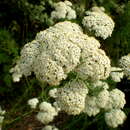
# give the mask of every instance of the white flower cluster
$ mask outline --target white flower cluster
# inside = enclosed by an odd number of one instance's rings
[[[37,119],[44,124],[48,124],[49,122],[53,121],[54,117],[58,115],[58,113],[55,108],[56,107],[53,107],[50,103],[46,102],[42,102],[41,104],[40,102],[39,108],[40,110],[37,115]]]
[[[125,94],[121,91],[118,89],[112,89],[114,90],[110,91],[109,95],[109,99],[107,104],[105,108],[107,110],[115,108],[120,109],[122,109],[126,103],[125,98]]]
[[[126,103],[125,98],[125,94],[121,91],[118,89],[114,89],[110,91],[109,91],[105,88],[104,90],[103,86],[101,90],[99,88],[91,89],[91,90],[95,91],[95,89],[97,94],[93,95],[94,96],[89,96],[86,98],[86,111],[90,111],[87,108],[92,109],[94,109],[95,106],[95,110],[96,110],[101,108],[105,110],[105,111],[113,109],[122,109]],[[92,113],[93,114],[89,114],[90,116],[92,115],[96,115]]]
[[[66,75],[65,75],[62,67],[57,65],[57,63],[56,62],[52,60],[50,56],[45,54],[45,52],[42,53],[42,54],[38,56],[34,65],[34,71],[37,78],[38,79],[41,81],[45,81],[49,83],[51,85],[55,85],[59,84],[59,80],[60,82],[61,80],[66,78]]]
[[[20,59],[15,67],[11,69],[11,71],[15,80],[19,81],[21,76],[23,75],[27,76],[31,74],[32,70],[34,72],[36,76],[40,81],[49,83],[51,85],[59,85],[61,80],[66,79],[68,73],[72,71],[73,71],[77,72],[80,78],[85,79],[91,79],[96,80],[105,79],[109,76],[110,70],[110,61],[103,50],[99,49],[100,47],[100,43],[93,37],[88,37],[87,35],[83,34],[82,29],[77,24],[69,22],[70,21],[64,21],[66,22],[62,22],[58,23],[52,27],[38,33],[34,41],[30,43],[26,44],[21,52],[21,56]]]
[[[95,116],[101,111],[99,110],[104,110],[105,114],[105,120],[107,125],[114,128],[123,123],[126,117],[125,113],[122,110],[126,102],[125,99],[125,95],[123,92],[118,89],[113,89],[109,92],[109,87],[107,83],[103,81],[87,82],[84,81],[79,79],[74,79],[71,81],[66,83],[63,87],[55,88],[51,89],[49,92],[49,96],[55,99],[55,100],[52,107],[51,103],[45,102],[40,103],[39,108],[40,110],[37,115],[37,119],[43,123],[43,124],[47,124],[53,121],[55,116],[57,116],[60,111],[63,111],[70,115],[78,115],[83,112],[89,116]],[[30,103],[30,105],[35,106],[36,104],[35,98],[28,100],[28,103]],[[119,120],[118,122],[118,118],[116,113],[115,116],[112,115],[113,111],[119,113]],[[52,127],[48,126],[42,129],[48,128],[49,130],[49,128],[53,130],[54,127]]]
[[[123,123],[126,118],[126,115],[125,114],[122,110],[118,109],[113,109],[111,110],[110,111],[105,113],[105,120],[108,126],[115,128],[119,126],[118,125],[124,124]]]
[[[46,125],[42,130],[60,130],[54,126],[50,125]]]
[[[126,117],[125,113],[121,110],[124,106],[126,102],[125,100],[125,96],[123,92],[117,89],[114,89],[110,91],[106,90],[109,88],[107,87],[104,88],[104,85],[102,86],[103,90],[99,91],[99,93],[95,96],[89,96],[89,94],[86,98],[86,103],[85,108],[83,112],[87,114],[89,116],[93,116],[97,115],[100,111],[100,109],[104,109],[105,113],[105,120],[107,125],[114,128],[119,126],[118,125],[124,124],[123,123],[126,118]],[[100,87],[101,89],[101,86],[97,86],[98,87],[97,91]],[[95,87],[94,87],[95,89],[97,88]],[[101,85],[101,80],[100,83]],[[98,85],[99,83],[98,84],[96,83]]]
[[[65,85],[65,86],[61,88],[57,88],[57,92],[55,94],[55,99],[58,106],[61,110],[66,112],[67,113],[71,115],[75,115],[80,114],[80,112],[84,109],[85,105],[85,100],[87,92],[88,94],[88,89],[83,81],[79,80],[78,81],[74,80],[73,81],[66,84]],[[51,92],[53,91],[52,89]],[[54,90],[55,92],[55,89]]]
[[[113,81],[118,82],[120,82],[124,75],[123,70],[121,68],[117,67],[111,67],[111,71],[110,76],[111,77]]]
[[[49,91],[49,95],[55,99],[55,107],[61,108],[58,110],[61,111],[65,111],[67,114],[72,115],[78,115],[83,112],[89,116],[93,116],[97,115],[100,111],[100,110],[104,110],[105,114],[105,119],[107,124],[112,127],[115,127],[109,120],[110,117],[107,116],[108,114],[115,110],[121,111],[121,110],[124,106],[126,102],[124,93],[118,89],[112,89],[111,91],[107,90],[109,89],[109,87],[107,83],[102,81],[98,81],[90,83],[88,82],[84,82],[83,80],[75,79],[67,83],[66,83],[64,87],[56,88],[53,89]],[[124,119],[119,119],[122,120],[118,122],[117,119],[119,118],[115,117],[115,119],[113,119],[116,125],[116,127],[121,124],[123,123]]]
[[[93,83],[89,85],[88,83],[89,87],[90,85],[89,89],[90,93],[91,91],[90,95],[87,95],[86,99],[85,108],[83,112],[87,114],[89,116],[93,116],[97,115],[100,111],[100,109],[105,109],[106,106],[107,108],[107,104],[109,100],[109,91],[107,90],[109,87],[107,83],[105,82],[99,81],[97,81]]]
[[[111,17],[104,13],[104,9],[101,7],[94,7],[90,10],[92,11],[86,11],[86,16],[83,18],[82,23],[83,25],[86,29],[87,30],[91,32],[97,37],[102,37],[103,39],[107,39],[106,38],[111,36],[113,30],[115,25],[113,19],[112,21]]]
[[[119,64],[122,69],[123,69],[124,75],[125,75],[129,78],[127,79],[130,79],[130,54],[127,55],[120,58],[122,59],[119,60]]]
[[[63,87],[51,89],[49,92],[50,97],[54,98],[55,100],[52,107],[51,103],[45,102],[45,101],[39,104],[39,108],[40,110],[36,116],[38,120],[44,124],[47,124],[53,121],[60,111],[63,111],[70,115],[78,115],[83,112],[89,116],[95,116],[101,111],[99,110],[104,110],[105,114],[105,120],[107,125],[114,128],[123,123],[126,118],[126,117],[125,113],[121,110],[124,106],[126,102],[125,100],[125,96],[123,92],[117,89],[113,89],[109,92],[109,87],[107,83],[102,81],[98,81],[90,83],[91,82],[85,82],[79,79],[75,79],[65,84]],[[38,102],[38,98],[33,98],[28,101],[28,103],[31,107],[32,109],[36,108]],[[54,126],[52,126],[48,125],[43,128],[43,130],[59,130]]]
[[[51,12],[51,18],[54,19],[65,19],[65,18],[69,20],[74,19],[76,19],[76,14],[75,10],[72,9],[72,3],[71,2],[66,0],[67,1],[55,3],[54,6],[55,10]]]
[[[15,66],[15,67],[10,69],[10,73],[12,73],[12,77],[14,82],[19,82],[21,77],[22,77],[22,73],[18,64]]]
[[[100,111],[100,109],[97,105],[96,101],[96,97],[94,96],[87,96],[86,99],[85,107],[83,111],[85,113],[89,116],[93,116],[97,115]]]
[[[103,79],[107,79],[105,78],[109,77],[110,71],[110,62],[109,58],[108,58],[103,50],[96,48],[98,49],[94,48],[89,51],[91,52],[87,51],[84,51],[84,54],[81,56],[82,60],[80,65],[76,68],[76,72],[78,73],[79,77],[85,80],[86,79],[92,80],[93,81]]]
[[[67,74],[75,68],[79,62],[81,49],[75,44],[71,41],[69,39],[69,35],[79,36],[82,34],[83,34],[79,26],[76,24],[69,22],[61,22],[50,28],[37,34],[36,39],[38,42],[42,44],[42,52],[36,59],[34,65],[34,72],[36,75],[36,77],[42,81],[46,81],[47,82],[51,85],[58,85],[63,78],[64,80],[67,76]]]
[[[37,114],[37,119],[44,124],[47,124],[53,121],[56,115],[58,115],[59,111],[63,111],[70,115],[78,115],[82,112],[89,116],[96,116],[102,109],[105,113],[105,120],[108,125],[114,128],[122,124],[126,117],[122,110],[126,102],[124,93],[117,89],[113,89],[109,92],[109,86],[105,81],[101,81],[107,79],[111,74],[111,77],[114,81],[119,82],[124,74],[130,77],[130,56],[125,56],[121,58],[120,62],[121,68],[112,68],[110,64],[110,59],[106,56],[105,52],[101,49],[99,41],[94,38],[84,34],[82,30],[78,24],[67,21],[63,21],[65,22],[60,22],[49,28],[41,32],[37,33],[35,40],[31,42],[26,44],[23,48],[21,52],[21,56],[17,63],[15,67],[10,70],[12,74],[14,82],[18,82],[22,76],[29,76],[33,71],[37,78],[37,79],[44,83],[45,82],[53,86],[60,85],[61,80],[65,80],[70,72],[76,74],[76,78],[71,80],[68,78],[63,86],[49,90],[49,96],[55,99],[55,100],[52,104],[45,101],[39,104],[39,110],[40,110]],[[83,24],[90,32],[94,32],[97,37],[101,37],[105,39],[111,35],[114,27],[114,22],[108,15],[104,13],[104,8],[93,7],[91,11],[87,11],[87,16],[83,20]],[[72,19],[76,18],[76,14],[72,8],[72,3],[68,1],[63,2],[55,3],[55,10],[51,14],[52,19],[58,19],[63,18]],[[37,106],[39,101],[36,97],[28,101],[28,105],[34,110]],[[47,125],[42,130],[59,130],[54,126]],[[122,67],[124,72],[119,72],[123,70]]]
[[[0,105],[0,130],[2,128],[2,124],[4,119],[5,110],[2,110]]]
[[[33,98],[28,100],[28,104],[32,109],[36,109],[37,105],[39,102],[40,101],[36,98]]]
[[[14,74],[11,76],[13,77],[13,81],[15,82],[19,82],[21,77],[22,77],[22,75],[28,76],[32,74],[31,73],[33,70],[33,64],[35,59],[40,52],[40,44],[35,40],[31,42],[26,44],[21,51],[21,56],[19,60],[18,61],[16,66],[9,71]]]
[[[98,93],[96,101],[97,105],[99,108],[103,108],[107,107],[107,104],[109,100],[109,95],[110,95],[108,90],[104,89]]]

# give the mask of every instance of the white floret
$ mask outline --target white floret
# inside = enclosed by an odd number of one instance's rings
[[[110,110],[110,111],[105,113],[105,120],[107,125],[111,127],[115,128],[122,124],[123,124],[123,123],[126,118],[126,116],[124,112],[119,109],[114,109]]]
[[[22,77],[22,73],[20,69],[19,65],[14,66],[16,67],[10,69],[10,73],[12,73],[12,77],[14,82],[19,82],[21,77]]]
[[[78,81],[74,80],[73,81],[66,84],[65,85],[63,88],[58,88],[57,91],[57,96],[55,100],[56,100],[57,104],[61,109],[63,111],[64,111],[70,115],[77,115],[81,113],[85,106],[85,101],[86,95],[88,92],[88,90],[86,86],[83,81],[79,80]]]
[[[121,68],[122,68],[124,73],[128,78],[129,80],[130,78],[130,54],[129,54],[125,56],[122,56],[120,60],[119,59],[119,64]]]
[[[98,108],[96,109],[102,108],[106,108],[106,106],[109,100],[109,95],[110,95],[108,90],[109,88],[108,84],[106,82],[102,81],[94,81],[96,82],[88,83],[87,82],[88,89],[89,87],[90,97],[89,95],[86,99],[86,104],[90,104],[89,103],[91,104],[91,100],[94,105],[95,102],[95,109]]]
[[[99,7],[95,6],[91,8],[91,11],[96,12],[101,12],[101,13],[105,11],[105,8],[103,7]]]
[[[4,116],[4,115],[6,111],[4,109],[3,111],[0,105],[0,129],[2,127],[2,123],[3,123],[5,117]]]
[[[59,129],[52,125],[47,125],[43,128],[41,129],[43,130],[59,130]]]
[[[86,99],[85,103],[85,107],[83,111],[85,113],[89,116],[93,116],[97,115],[100,111],[100,109],[97,105],[96,98],[95,96],[87,96]]]
[[[44,124],[48,124],[49,122],[53,121],[54,117],[58,115],[58,113],[56,109],[55,110],[55,106],[54,108],[50,103],[46,102],[42,102],[39,106],[40,112],[38,112],[37,117],[38,120]]]
[[[63,2],[68,6],[72,6],[72,3],[70,1],[66,0]]]
[[[53,88],[55,89],[51,89],[49,92],[49,96],[55,98],[56,98],[57,88]]]
[[[43,103],[40,103],[39,107],[40,111],[44,112],[53,113],[55,115],[57,115],[57,113],[55,109],[50,103],[46,102],[41,102]]]
[[[63,19],[67,18],[68,20],[75,19],[76,18],[76,14],[75,10],[72,9],[72,3],[69,1],[65,1],[63,2],[59,2],[54,4],[54,6],[55,10],[51,12],[51,18],[54,19],[62,19],[63,17]]]
[[[111,36],[113,30],[115,25],[113,19],[112,21],[111,17],[104,13],[101,8],[95,7],[97,8],[93,8],[92,11],[87,11],[86,14],[87,16],[84,17],[82,21],[83,26],[88,30],[93,33],[94,33],[96,37],[102,37],[103,39],[107,39],[106,38]]]
[[[110,91],[109,99],[107,104],[105,108],[107,110],[114,108],[121,109],[119,108],[123,108],[126,103],[125,96],[125,94],[121,91],[118,89],[112,89],[114,90]]]
[[[39,102],[38,98],[33,98],[28,100],[28,105],[33,109],[34,109],[38,106],[37,105]]]
[[[103,89],[107,90],[105,89],[109,89],[109,87],[108,83],[107,83],[103,81],[99,80],[91,83],[91,88],[89,88],[93,90],[98,89],[99,90]]]
[[[48,55],[45,55],[47,54],[43,52],[42,54],[38,56],[35,63],[34,64],[34,72],[37,78],[38,79],[43,82],[47,82],[51,85],[57,85],[60,83],[58,82],[66,78],[66,75],[65,75],[62,67],[57,65],[57,63],[51,59]]]
[[[45,112],[40,111],[39,113],[38,111],[37,117],[36,115],[37,120],[44,124],[47,124],[53,121],[54,117],[53,114]]]
[[[52,11],[51,14],[51,18],[54,19],[61,19],[66,17],[66,12],[67,14],[66,8],[66,4],[63,2],[59,2],[54,4],[55,11]]]
[[[54,101],[53,105],[55,108],[57,112],[61,111],[61,109],[56,101],[55,103]],[[55,98],[56,98],[56,97],[55,96]]]
[[[27,76],[31,75],[31,73],[33,69],[33,64],[35,59],[40,52],[40,44],[36,41],[35,40],[27,44],[25,44],[25,45],[21,51],[21,55],[20,59],[17,64],[18,64],[23,75]]]
[[[77,16],[76,15],[75,9],[74,11],[71,7],[68,6],[67,9],[67,13],[66,17],[68,20],[75,19],[76,19]]]
[[[103,91],[102,89],[101,93],[100,91],[96,98],[96,102],[98,107],[101,108],[105,108],[109,99],[109,91],[104,89]]]

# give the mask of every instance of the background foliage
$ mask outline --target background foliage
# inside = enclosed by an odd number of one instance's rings
[[[4,129],[15,128],[15,124],[20,121],[26,116],[30,114],[30,112],[26,113],[24,112],[28,110],[28,108],[26,105],[26,101],[30,98],[38,95],[43,89],[36,79],[32,76],[28,78],[23,78],[20,83],[13,83],[11,76],[9,72],[10,68],[14,65],[16,61],[19,56],[19,53],[24,44],[31,40],[35,38],[36,33],[40,31],[45,29],[59,21],[52,21],[50,18],[50,14],[54,7],[54,2],[57,2],[61,0],[4,0],[0,2],[0,105],[7,110],[6,119],[7,119],[4,123]],[[111,37],[104,41],[99,39],[102,44],[102,48],[106,51],[107,54],[111,59],[113,65],[116,65],[119,58],[124,55],[130,53],[130,1],[126,0],[71,0],[74,5],[73,6],[77,12],[77,18],[75,22],[79,23],[81,26],[81,20],[84,15],[84,11],[90,9],[93,5],[101,6],[105,7],[107,13],[112,17],[115,22],[115,29]],[[90,118],[83,118],[82,114],[81,117],[70,117],[65,121],[61,121],[64,123],[65,129],[70,130],[78,128],[79,130],[79,126],[83,126],[82,130],[93,128],[92,125],[95,124],[96,129],[108,130],[109,128],[103,125],[102,116],[94,118],[94,120]],[[130,92],[130,87],[129,89],[130,82],[125,79],[123,79],[121,83],[117,84],[118,87],[123,90],[126,94],[127,106],[130,107],[130,99],[128,100]],[[122,128],[128,129],[128,124],[126,120],[125,125],[117,129],[124,129]],[[41,94],[41,98],[46,97],[46,91]],[[97,118],[99,123],[97,125]],[[78,121],[78,126],[76,125]]]

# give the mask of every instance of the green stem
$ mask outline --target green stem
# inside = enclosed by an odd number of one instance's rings
[[[33,112],[33,110],[31,111],[26,113],[18,117],[13,120],[9,121],[4,121],[4,125],[10,125],[19,120],[20,120],[25,117],[29,115]]]
[[[15,112],[16,107],[22,102],[23,98],[25,98],[30,89],[32,88],[27,78],[26,77],[26,82],[28,87],[25,91],[25,92],[22,96],[14,106],[10,112],[6,114],[11,114]]]

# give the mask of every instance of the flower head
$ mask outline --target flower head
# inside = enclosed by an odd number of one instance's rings
[[[125,94],[121,91],[118,89],[112,89],[114,90],[110,91],[109,95],[109,99],[105,108],[107,110],[114,108],[117,109],[123,108],[126,103],[125,96]]]
[[[37,115],[37,119],[44,124],[48,124],[49,122],[53,121],[54,117],[57,116],[58,113],[57,112],[55,108],[56,107],[53,107],[50,103],[46,102],[42,102],[39,106],[40,111],[39,111]]]
[[[31,108],[34,109],[35,109],[37,105],[39,102],[40,101],[36,98],[33,98],[28,100],[28,106],[29,104]]]
[[[102,11],[103,9],[98,7],[94,7],[93,9],[92,7],[92,11],[87,11],[86,14],[87,16],[84,17],[82,21],[83,26],[88,30],[93,33],[95,33],[93,34],[97,37],[103,37],[101,38],[105,39],[110,36],[111,36],[113,29],[115,25],[113,21],[110,16],[109,16]]]
[[[75,19],[76,18],[76,14],[75,10],[72,9],[72,3],[71,2],[66,0],[67,1],[55,3],[54,6],[55,10],[51,12],[51,18],[54,19],[58,19],[67,18],[68,20]]]
[[[62,80],[66,79],[69,73],[75,71],[73,72],[77,72],[78,76],[82,79],[96,80],[105,79],[109,76],[110,70],[110,60],[106,55],[104,51],[100,49],[100,44],[98,40],[97,40],[93,37],[89,37],[83,33],[82,29],[77,24],[67,21],[63,22],[60,22],[53,26],[43,31],[39,32],[36,36],[35,40],[30,43],[27,43],[21,51],[21,56],[19,60],[16,65],[11,71],[13,73],[13,77],[15,81],[19,81],[22,76],[22,75],[29,76],[33,71],[37,78],[37,79],[44,83],[45,82],[46,82],[50,85],[59,85]]]
[[[87,96],[85,102],[85,107],[83,111],[85,113],[89,116],[93,116],[97,115],[100,111],[100,109],[97,105],[96,101],[96,97],[94,96]]]
[[[105,120],[107,125],[114,128],[119,127],[117,126],[123,124],[123,123],[126,118],[126,116],[124,112],[119,109],[114,109],[110,110],[110,111],[105,113]]]
[[[55,99],[57,103],[57,104],[61,109],[62,110],[71,115],[76,115],[78,114],[84,109],[85,103],[86,94],[88,93],[88,90],[84,82],[80,80],[76,81],[76,80],[71,81],[73,82],[66,83],[64,87],[60,88],[57,89],[56,97]]]
[[[130,54],[127,55],[120,58],[122,59],[119,60],[119,64],[122,69],[123,69],[124,75],[125,75],[129,78],[127,79],[130,79]]]

